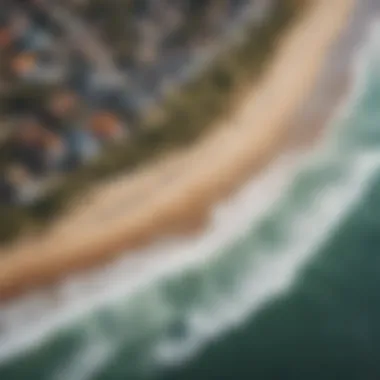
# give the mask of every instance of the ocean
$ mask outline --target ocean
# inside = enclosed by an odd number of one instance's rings
[[[0,380],[110,380],[279,379],[335,379],[375,380],[380,378],[380,255],[380,169],[380,24],[374,24],[364,48],[356,54],[354,83],[351,91],[336,113],[323,140],[309,152],[287,154],[272,167],[216,209],[208,230],[193,238],[164,241],[97,271],[67,280],[49,292],[39,293],[4,307],[0,312]]]

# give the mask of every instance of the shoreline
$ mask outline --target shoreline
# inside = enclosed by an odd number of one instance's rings
[[[141,199],[140,204],[132,206],[127,215],[124,207],[117,205],[122,215],[112,215],[112,221],[107,221],[101,210],[108,210],[107,202],[97,209],[100,222],[87,225],[85,231],[81,223],[92,219],[94,210],[75,222],[75,216],[51,232],[51,236],[42,242],[35,242],[30,246],[17,246],[0,259],[0,300],[14,296],[25,290],[52,282],[67,274],[106,262],[119,255],[122,249],[129,249],[145,245],[158,237],[191,232],[202,227],[207,221],[212,206],[236,189],[257,171],[264,168],[265,164],[278,152],[289,132],[287,125],[303,100],[303,96],[312,89],[329,48],[343,28],[352,4],[351,0],[337,0],[333,5],[327,0],[316,0],[311,10],[291,27],[268,69],[251,94],[226,122],[226,126],[191,148],[170,168],[170,157],[167,178],[163,178],[159,167],[153,166],[149,176],[149,168],[145,173],[139,173],[126,180],[131,185],[129,202],[134,203],[133,194],[142,197],[142,190],[151,195],[149,199]],[[119,195],[123,201],[126,197],[121,179],[120,184],[109,188],[110,194]],[[156,180],[166,183],[152,190]],[[80,236],[74,234],[79,224],[81,229]],[[320,22],[325,22],[325,28],[320,30]],[[293,88],[292,96],[289,96],[288,88]],[[252,127],[252,123],[260,126],[260,130]],[[298,64],[296,74],[291,68]],[[68,222],[75,225],[67,227]]]

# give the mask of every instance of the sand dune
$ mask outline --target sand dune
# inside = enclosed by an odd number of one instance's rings
[[[237,188],[256,170],[261,169],[267,161],[275,156],[289,131],[289,122],[305,97],[312,89],[328,49],[344,27],[354,0],[314,0],[314,4],[308,12],[283,39],[272,63],[258,84],[250,91],[231,117],[214,132],[195,145],[185,150],[171,154],[160,162],[146,167],[136,173],[104,186],[89,194],[86,204],[71,212],[39,240],[19,242],[5,251],[0,260],[0,297],[4,298],[38,285],[53,281],[70,272],[99,264],[119,254],[122,250],[145,244],[159,236],[176,233],[187,233],[201,227],[207,221],[211,207],[218,201]]]

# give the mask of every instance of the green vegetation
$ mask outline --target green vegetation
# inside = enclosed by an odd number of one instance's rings
[[[247,27],[246,34],[242,42],[229,48],[228,51],[215,58],[214,63],[195,80],[173,94],[169,94],[156,110],[147,110],[135,124],[140,133],[131,140],[119,145],[111,147],[95,162],[68,175],[63,184],[51,191],[46,197],[27,209],[12,209],[0,210],[2,217],[0,228],[0,242],[14,237],[27,226],[42,226],[66,207],[68,202],[79,196],[85,196],[87,189],[101,180],[119,173],[134,169],[171,148],[184,146],[193,142],[212,127],[217,119],[225,117],[231,108],[231,102],[238,89],[246,83],[250,83],[260,75],[272,53],[281,34],[301,10],[301,5],[308,2],[278,0],[268,20],[261,27],[253,26]]]

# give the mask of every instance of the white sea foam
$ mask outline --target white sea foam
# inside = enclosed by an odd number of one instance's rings
[[[300,212],[290,213],[285,226],[288,237],[287,243],[277,247],[276,251],[269,254],[264,246],[252,252],[251,268],[247,268],[249,274],[244,276],[232,294],[225,295],[212,292],[206,307],[204,303],[194,304],[186,314],[182,324],[185,331],[185,336],[174,340],[163,335],[157,343],[151,341],[152,347],[145,347],[144,354],[151,357],[150,365],[168,365],[179,364],[190,357],[207,342],[219,336],[225,331],[240,325],[246,318],[259,309],[276,295],[285,291],[293,282],[300,268],[317,252],[318,248],[355,204],[354,201],[358,199],[370,184],[370,180],[380,164],[380,154],[371,154],[354,157],[350,173],[332,184],[320,195],[318,204]],[[223,258],[217,255],[218,244],[214,245],[214,256],[210,265],[210,250],[213,243],[205,244],[203,249],[195,252],[207,256],[205,264],[198,259],[184,265],[184,261],[178,262],[175,271],[161,275],[161,283],[157,276],[146,288],[146,294],[139,297],[142,304],[147,305],[142,314],[153,315],[153,319],[148,322],[129,319],[125,308],[115,308],[112,312],[113,316],[120,314],[120,321],[113,331],[119,332],[104,335],[101,331],[85,327],[85,340],[81,348],[75,355],[72,366],[62,366],[67,369],[57,371],[54,380],[71,379],[75,372],[75,379],[90,379],[95,370],[101,370],[117,352],[119,348],[124,346],[132,341],[131,333],[136,332],[138,337],[142,337],[148,327],[164,331],[174,322],[182,318],[182,310],[170,304],[165,296],[165,281],[172,279],[173,275],[177,275],[177,281],[182,281],[178,271],[203,271],[208,278],[214,276],[209,268],[216,267]],[[228,213],[228,206],[224,206],[223,215],[230,220],[238,221],[238,210],[235,203]],[[211,278],[198,290],[203,293],[207,293]],[[214,238],[209,235],[208,239],[220,239],[222,230],[216,228]],[[277,209],[287,204],[285,198],[277,204]],[[224,255],[235,255],[233,246]],[[242,207],[248,199],[243,196],[240,200]],[[119,302],[128,301],[119,294]],[[90,355],[97,360],[89,360]],[[103,354],[100,358],[99,351]]]
[[[371,185],[371,180],[380,164],[380,154],[359,154],[346,158],[351,160],[350,172],[339,181],[326,188],[315,203],[302,213],[289,219],[288,243],[277,248],[277,254],[268,255],[264,247],[252,253],[253,258],[250,275],[244,277],[232,296],[224,297],[215,296],[205,309],[202,305],[193,307],[184,319],[185,335],[179,339],[174,339],[164,336],[153,346],[151,354],[156,365],[167,365],[178,364],[190,357],[206,343],[226,331],[239,325],[249,316],[280,293],[286,291],[295,279],[299,270],[318,250],[319,245],[326,240],[346,214],[350,211],[367,187]],[[216,241],[223,245],[233,237],[244,236],[244,229],[253,225],[252,216],[253,208],[247,209],[251,199],[257,202],[257,194],[251,193],[252,198],[245,196],[242,191],[239,205],[238,198],[218,209],[214,220],[230,220],[224,231],[214,223],[213,229],[216,233]],[[359,101],[367,85],[368,77],[369,59],[378,48],[377,33],[379,25],[372,26],[370,43],[359,54],[354,66],[355,76],[354,90],[342,104],[333,123],[337,124],[344,123]],[[191,244],[188,258],[181,253],[182,264],[188,259],[195,260],[200,271],[202,265],[196,253],[201,253],[210,266],[210,249],[217,249],[219,245],[205,244],[205,240],[200,239],[195,245]],[[331,135],[323,155],[320,151],[309,160],[310,166],[324,164],[330,159],[336,160],[336,146]],[[81,379],[89,379],[90,370],[83,360],[89,347],[84,346],[82,351],[76,358],[76,363],[82,363],[81,370],[74,373]],[[158,298],[161,308],[167,309],[167,315],[180,312],[165,302],[165,298]],[[163,324],[170,324],[170,320],[176,320],[175,314],[164,318]],[[119,342],[114,341],[113,350],[124,343],[122,338]],[[155,281],[155,292],[160,292],[160,285]],[[181,266],[182,270],[190,270],[189,261],[185,266]],[[241,212],[247,215],[247,220],[243,217],[238,221]],[[70,379],[70,374],[66,373],[65,379]],[[251,189],[260,189],[256,184]],[[252,191],[247,188],[247,195]],[[238,227],[233,232],[231,227]],[[339,129],[337,133],[345,133]],[[211,229],[206,234],[212,234]],[[101,337],[98,343],[102,344]],[[260,215],[256,221],[260,221]],[[286,194],[283,187],[282,192]]]
[[[295,164],[296,158],[290,155],[261,177],[254,180],[237,195],[216,209],[212,222],[205,233],[194,239],[164,241],[151,247],[132,253],[125,258],[117,261],[100,270],[74,277],[66,281],[54,290],[54,295],[39,293],[9,305],[0,312],[0,324],[2,328],[2,335],[0,341],[0,359],[4,359],[24,349],[31,347],[57,329],[84,318],[95,309],[115,304],[121,297],[126,297],[145,287],[153,286],[158,279],[180,271],[195,265],[201,265],[221,248],[244,233],[250,224],[260,220],[260,217],[290,183],[297,169]]]
[[[261,177],[251,182],[237,195],[216,209],[212,222],[203,235],[191,240],[165,241],[135,253],[104,268],[66,281],[54,289],[54,295],[39,293],[7,306],[0,311],[0,360],[4,360],[42,343],[50,336],[64,327],[68,328],[74,324],[86,325],[82,347],[70,364],[66,363],[66,371],[57,371],[58,379],[86,379],[99,369],[117,352],[118,344],[123,343],[124,335],[118,340],[116,336],[107,335],[88,326],[88,321],[97,309],[112,308],[116,316],[120,307],[124,310],[126,306],[117,305],[119,300],[126,302],[138,292],[145,291],[157,296],[153,305],[155,317],[148,322],[164,326],[172,321],[172,309],[162,301],[158,283],[181,272],[201,268],[212,259],[217,263],[221,248],[244,236],[254,225],[259,223],[264,213],[269,213],[276,208],[275,200],[281,202],[301,164],[298,156],[288,156]],[[363,191],[364,184],[368,185],[371,175],[380,163],[378,155],[359,155],[352,158],[352,167],[346,181],[335,183],[322,195],[324,202],[319,209],[311,209],[288,222],[292,226],[287,245],[281,248],[278,255],[265,255],[264,251],[255,252],[251,275],[244,279],[232,298],[217,298],[206,310],[194,308],[186,317],[187,334],[184,340],[174,341],[163,338],[153,349],[154,360],[163,364],[181,361],[193,353],[206,342],[226,330],[241,323],[244,318],[291,284],[300,266],[315,253],[321,241],[325,239],[332,230],[332,224],[340,221],[344,211],[348,211],[352,203]],[[371,42],[359,56],[355,69],[357,76],[356,90],[340,109],[338,117],[344,121],[354,107],[366,85],[365,72],[367,68],[368,58],[380,43],[376,37],[378,23],[373,29]],[[317,154],[312,161],[317,165],[319,161]],[[119,324],[126,322],[122,317]]]
[[[251,274],[244,279],[234,296],[221,301],[217,300],[205,310],[195,308],[187,317],[187,334],[180,339],[163,339],[154,347],[153,356],[158,365],[177,365],[190,357],[206,343],[219,336],[224,332],[240,325],[249,316],[260,309],[274,297],[286,291],[296,278],[299,271],[318,251],[318,247],[332,234],[346,214],[350,212],[369,186],[380,165],[380,153],[344,152],[338,150],[337,140],[345,133],[344,124],[356,110],[369,84],[371,68],[379,55],[380,47],[380,20],[369,25],[368,41],[357,54],[352,67],[354,81],[352,90],[339,106],[332,123],[338,126],[326,138],[324,152],[319,151],[314,157],[318,163],[318,157],[327,161],[335,156],[344,155],[342,163],[347,164],[344,160],[350,160],[350,173],[340,181],[324,189],[315,205],[293,220],[289,217],[290,229],[286,232],[289,238],[287,244],[278,247],[276,254],[268,255],[265,247],[254,252]],[[342,128],[337,128],[342,124]]]
[[[287,290],[294,280],[299,270],[317,251],[321,243],[325,241],[342,219],[355,205],[354,201],[359,198],[370,184],[369,180],[380,164],[380,155],[371,155],[358,157],[349,176],[336,185],[326,190],[319,197],[317,207],[289,220],[289,228],[287,232],[290,237],[287,244],[279,246],[275,252],[268,253],[265,248],[254,252],[251,275],[245,277],[235,295],[222,301],[218,300],[205,310],[193,310],[186,318],[187,331],[185,339],[173,340],[164,340],[157,345],[154,352],[155,360],[162,364],[178,364],[192,355],[207,342],[217,337],[223,332],[241,324],[245,319],[260,308],[275,296]]]

